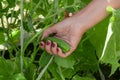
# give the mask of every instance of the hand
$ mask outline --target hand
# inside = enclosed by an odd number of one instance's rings
[[[112,1],[106,0],[93,0],[90,4],[83,9],[82,10],[71,17],[67,18],[51,27],[50,27],[44,31],[42,38],[42,39],[50,35],[51,34],[55,33],[55,36],[62,39],[67,42],[70,46],[70,48],[71,48],[69,52],[65,53],[64,54],[60,48],[59,48],[55,42],[52,42],[48,40],[45,44],[42,40],[40,43],[40,47],[46,50],[48,53],[60,56],[61,57],[66,57],[72,53],[76,48],[82,36],[86,30],[92,27],[99,22],[105,18],[108,14],[106,10],[107,5],[108,6],[112,6],[114,8],[119,8],[120,6],[120,4],[116,1],[118,0],[110,0]],[[101,6],[101,2],[102,4],[104,6]],[[120,3],[120,0],[119,1]],[[99,7],[100,6],[102,7]]]
[[[81,24],[79,19],[78,16],[73,16],[71,17],[70,17],[66,19],[65,19],[62,21],[54,25],[53,26],[48,28],[43,32],[42,39],[50,35],[51,34],[55,34],[55,37],[57,37],[67,42],[70,46],[70,51],[66,52],[68,53],[63,53],[61,49],[57,46],[57,43],[53,42],[52,43],[49,39],[46,43],[42,41],[40,43],[40,47],[46,50],[48,53],[60,56],[61,57],[66,57],[72,53],[76,48],[82,36],[85,31],[83,24],[82,25],[83,21]]]

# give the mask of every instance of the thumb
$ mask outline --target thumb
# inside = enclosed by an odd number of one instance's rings
[[[56,33],[56,29],[54,27],[50,27],[46,29],[43,33],[41,39],[42,40],[46,37],[47,37],[51,34],[55,34]]]

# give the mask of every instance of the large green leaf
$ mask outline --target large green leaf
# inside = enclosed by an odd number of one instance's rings
[[[117,54],[117,53],[120,49],[120,34],[119,36],[120,32],[119,34],[120,30],[120,26],[119,28],[120,24],[120,21],[119,23],[120,19],[120,9],[118,10],[113,12],[112,18],[114,18],[114,19],[112,22],[111,20],[109,24],[110,24],[112,25],[108,26],[108,30],[107,37],[109,35],[111,34],[109,41],[108,39],[108,44],[105,40],[106,50],[105,47],[104,46],[103,51],[105,49],[105,52],[103,53],[102,54],[101,58],[102,56],[102,61],[106,63],[108,63],[112,65],[111,76],[113,74],[120,65],[118,62],[119,61],[117,57],[118,57]],[[110,33],[111,31],[112,33],[113,34]],[[107,38],[106,36],[106,41],[107,39]]]
[[[110,64],[112,66],[111,70],[111,74],[113,74],[119,66],[117,54],[116,51],[117,53],[120,49],[120,34],[119,36],[120,29],[119,24],[120,26],[120,10],[116,10],[118,11],[113,12],[114,21],[111,22],[111,19],[109,23],[108,21],[110,19],[108,18],[104,20],[100,23],[98,24],[92,29],[87,32],[90,34],[94,34],[89,38],[91,42],[95,47],[96,49],[96,52],[98,56],[103,63]],[[109,24],[108,26],[108,22]]]
[[[89,37],[90,41],[95,48],[96,49],[96,53],[98,57],[98,59],[101,55],[104,44],[106,36],[108,24],[109,22],[109,18],[107,18],[105,19],[96,25],[91,29],[90,28],[87,32],[87,36]]]
[[[78,47],[73,54],[74,54],[76,61],[77,61],[75,65],[74,64],[74,68],[77,72],[78,70],[83,71],[87,71],[91,70],[89,71],[94,72],[98,70],[98,61],[96,57],[95,50],[95,49],[88,39],[84,41],[84,40],[85,39],[81,40],[81,42]]]
[[[120,29],[119,24],[120,26],[119,20],[120,22],[120,10],[116,10],[118,11],[114,11],[112,17],[110,17],[115,19],[111,21],[111,19],[108,27],[107,37],[106,35],[105,45],[104,45],[102,54],[100,60],[104,62],[104,63],[108,63],[112,65],[111,71],[111,75],[115,72],[120,65],[118,62],[118,58],[117,53],[120,49],[119,42],[120,44],[120,36],[119,35]]]
[[[6,60],[2,57],[0,57],[0,80],[14,80],[12,79],[15,73],[19,71],[17,71],[17,67],[16,64],[12,61],[10,60]]]
[[[113,30],[115,35],[116,43],[116,49],[117,51],[120,50],[120,44],[119,46],[120,42],[120,9],[114,12],[115,21],[113,23]]]
[[[0,65],[1,63],[0,68],[0,75],[7,76],[5,75],[9,75],[9,76],[13,74],[14,72],[14,66],[12,62],[8,60],[3,59],[5,58],[0,57]]]

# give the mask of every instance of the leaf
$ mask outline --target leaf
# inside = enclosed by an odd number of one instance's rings
[[[46,51],[44,51],[41,56],[39,61],[39,65],[42,67],[45,67],[46,65],[49,61],[51,57],[50,53],[49,55]]]
[[[68,56],[67,58],[63,58],[56,56],[55,57],[55,61],[58,66],[60,66],[64,68],[69,68],[73,69],[73,68],[75,61],[73,57],[74,56]]]
[[[67,0],[67,3],[68,5],[72,5],[74,2],[74,0]]]
[[[120,20],[120,10],[118,10],[114,12],[112,18],[115,18],[114,19],[114,20],[112,19],[112,23],[110,19],[110,21],[110,26],[106,25],[108,23],[109,23],[108,21],[106,24],[106,20],[105,22],[106,19],[102,21],[101,23],[97,24],[95,28],[92,29],[92,32],[89,33],[93,34],[95,35],[93,35],[89,38],[91,42],[95,47],[97,52],[96,52],[98,56],[99,57],[101,62],[108,64],[110,64],[112,68],[111,69],[111,74],[109,75],[112,75],[120,65],[119,66],[117,54],[116,52],[120,50],[120,44],[119,46],[120,42],[120,36],[119,34],[120,30],[120,26],[119,28],[120,22],[119,22]],[[109,18],[108,16],[107,21]],[[111,34],[109,33],[114,32]],[[98,42],[99,40],[99,44]],[[109,29],[106,29],[107,28]]]
[[[75,71],[79,71],[77,70],[84,71],[89,71],[90,70],[92,72],[96,72],[98,69],[98,61],[96,57],[95,50],[95,49],[88,39],[84,41],[85,38],[86,38],[87,37],[84,36],[82,37],[84,37],[79,44],[77,49],[76,49],[74,53],[73,51],[73,55],[74,55],[76,60],[76,64],[74,66]]]
[[[9,37],[12,41],[12,42],[17,43],[19,42],[20,34],[20,30],[16,28],[14,29],[13,29],[11,33],[10,32]],[[9,42],[9,39],[8,40]]]
[[[11,8],[15,6],[15,0],[7,0],[9,8]]]
[[[41,79],[38,80],[51,80],[51,75],[47,69]],[[55,77],[54,76],[54,78],[55,78]]]
[[[63,70],[62,68],[62,72],[64,76],[64,77],[69,79],[79,71],[74,70],[76,69],[64,68]]]
[[[116,52],[120,50],[120,44],[119,46],[120,42],[120,35],[119,37],[120,27],[119,29],[120,21],[119,23],[120,19],[120,9],[118,10],[113,12],[113,15],[110,17],[114,18],[114,21],[111,22],[110,20],[110,24],[112,24],[111,27],[112,25],[113,35],[112,33],[110,40],[109,38],[109,43],[107,44],[107,48],[105,50],[105,54],[104,52],[105,56],[104,54],[102,61],[106,63],[108,63],[112,65],[111,72],[110,76],[111,75],[115,73],[114,72],[118,69],[116,68],[120,67],[120,64],[118,62],[117,53]],[[109,25],[108,30],[109,33],[109,28],[111,28]],[[108,32],[107,34],[109,34]]]
[[[62,80],[61,76],[59,75],[63,75],[65,79],[66,78],[70,78],[77,72],[73,70],[75,69],[73,69],[64,67],[61,67],[54,62],[56,61],[53,61],[49,67],[48,66],[48,70],[52,73],[52,77],[53,76],[55,80]],[[67,62],[67,64],[68,64],[68,63]],[[60,68],[62,69],[59,69]]]
[[[48,68],[48,70],[53,74],[51,75],[55,78],[52,79],[58,80],[62,80],[58,72],[58,67],[57,69],[58,66],[54,63],[56,62],[52,62]]]
[[[24,76],[25,76],[27,80],[35,80],[36,74],[37,69],[36,68],[35,64],[32,63],[30,59],[31,58],[25,57],[24,58]]]
[[[14,75],[12,80],[27,80],[24,76],[23,74],[19,73]]]
[[[3,44],[5,41],[4,33],[0,31],[0,44]]]
[[[2,3],[0,1],[0,10],[2,10]]]
[[[33,21],[32,22],[32,17],[29,15],[28,14],[27,21],[28,19],[27,24],[28,30],[29,32],[34,31],[34,28],[32,23]]]
[[[0,80],[14,80],[11,78],[15,75],[13,74],[17,72],[16,69],[17,71],[16,67],[16,64],[13,62],[9,60],[5,60],[4,58],[0,57]]]
[[[72,80],[97,80],[95,78],[87,77],[81,77],[77,75],[75,75]]]
[[[117,50],[116,53],[118,61],[120,60],[120,50]]]
[[[94,28],[89,29],[86,33],[89,38],[89,39],[92,44],[95,48],[96,50],[97,57],[100,58],[104,44],[104,42],[106,37],[107,29],[109,21],[109,17],[106,18],[102,21],[93,27]],[[89,37],[89,36],[90,36],[91,37]]]
[[[90,3],[92,0],[80,0],[86,4]]]
[[[108,30],[105,42],[102,52],[102,54],[100,58],[100,61],[102,59],[104,55],[108,45],[108,43],[111,44],[109,43],[111,38],[112,38],[113,33],[112,28],[112,23],[110,23],[108,27]]]
[[[6,76],[7,75],[12,75],[14,72],[13,63],[12,62],[8,60],[7,62],[4,58],[0,57],[0,75]]]
[[[40,1],[38,0],[33,0],[34,3],[38,3]]]
[[[120,42],[120,34],[119,36],[120,32],[120,26],[119,28],[120,24],[120,9],[114,12],[116,13],[114,13],[115,21],[113,23],[113,30],[115,35],[116,43],[116,50],[120,50],[120,44],[119,46]]]

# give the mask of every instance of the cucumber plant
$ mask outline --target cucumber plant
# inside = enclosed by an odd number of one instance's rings
[[[15,80],[19,79],[24,80],[89,80],[99,80],[97,79],[101,78],[101,80],[107,79],[109,80],[109,79],[113,80],[113,77],[115,78],[116,80],[120,79],[120,77],[114,77],[116,73],[117,68],[119,68],[120,62],[119,64],[120,56],[120,34],[119,36],[120,29],[119,24],[120,26],[120,9],[116,10],[110,7],[106,8],[109,12],[110,13],[108,17],[97,24],[92,28],[87,31],[83,36],[76,50],[71,55],[66,58],[62,58],[48,54],[43,50],[39,47],[40,38],[44,30],[54,24],[64,19],[64,13],[72,13],[77,12],[86,6],[92,0],[10,0],[12,1],[6,0],[1,0],[0,3],[0,46],[3,46],[8,48],[6,49],[0,49],[0,79],[3,80]],[[59,47],[64,51],[62,52],[66,52],[70,50],[70,45],[68,44],[64,41],[58,38],[51,36],[53,37],[48,37],[44,39],[45,41],[50,40],[57,43]],[[108,67],[106,72],[100,65],[106,65],[110,66],[110,70]],[[111,30],[112,34],[110,36],[109,33]],[[108,74],[110,75],[106,75],[105,72]],[[113,76],[110,77],[107,76]]]

